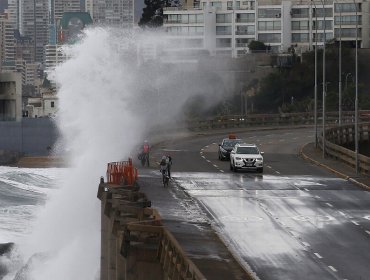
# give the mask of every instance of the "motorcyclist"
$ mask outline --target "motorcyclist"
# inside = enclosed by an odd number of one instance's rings
[[[165,175],[169,176],[168,171],[169,173],[168,165],[169,167],[168,161],[166,156],[162,156],[162,158],[160,164],[160,172],[161,172],[163,176],[164,174],[163,178]]]

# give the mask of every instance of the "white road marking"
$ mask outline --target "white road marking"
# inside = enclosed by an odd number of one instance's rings
[[[306,247],[310,247],[310,244],[306,242],[302,242],[302,244]]]
[[[322,198],[321,197],[316,195],[315,197],[318,199]]]
[[[280,174],[280,172],[278,171],[274,171],[278,174]]]
[[[370,215],[366,215],[368,216],[364,216],[364,219],[370,220]]]
[[[206,160],[206,161],[210,163],[210,160]]]
[[[218,166],[214,164],[212,165],[216,168],[218,168]]]
[[[202,148],[201,151],[204,151],[204,148]]]
[[[201,157],[205,159],[205,156],[202,155]]]
[[[223,173],[225,172],[222,170],[218,170]]]
[[[268,165],[266,167],[271,169],[272,167]]]
[[[339,210],[339,214],[343,215],[341,216],[346,216],[346,214],[340,211]]]
[[[208,148],[208,145],[206,145],[205,148]]]
[[[295,137],[291,139],[296,140],[299,139],[297,138],[299,137]]]
[[[332,266],[328,266],[332,271],[337,272],[337,270]]]
[[[218,143],[213,143],[211,144],[216,145]]]
[[[330,207],[333,207],[333,205],[329,203],[324,203]]]
[[[359,223],[355,222],[357,221],[352,221],[352,223],[358,226],[359,226]]]
[[[309,192],[309,191],[306,187],[304,190],[308,192]]]
[[[321,259],[323,258],[320,254],[316,253],[313,254],[318,258]]]
[[[365,232],[370,235],[370,231],[366,230]]]

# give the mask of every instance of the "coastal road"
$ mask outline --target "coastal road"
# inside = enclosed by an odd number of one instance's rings
[[[162,142],[153,156],[157,158],[164,154],[170,154],[173,158],[173,174],[177,187],[199,202],[206,211],[212,222],[214,228],[244,267],[261,279],[370,279],[370,193],[359,188],[352,183],[337,177],[331,173],[315,165],[310,164],[298,156],[301,145],[313,141],[313,130],[309,129],[250,131],[236,135],[249,143],[256,143],[265,154],[265,166],[263,175],[244,171],[234,173],[229,170],[229,161],[218,161],[218,143],[228,135],[200,135],[180,140]]]

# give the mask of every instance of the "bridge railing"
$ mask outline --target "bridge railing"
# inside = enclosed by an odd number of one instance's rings
[[[356,142],[355,141],[355,129],[354,125],[344,125],[342,126],[332,127],[326,130],[325,134],[326,134],[325,148],[326,154],[334,158],[344,162],[350,166],[355,167],[356,163],[356,155],[354,151],[346,148],[341,145],[352,143]],[[358,163],[359,171],[366,174],[370,174],[370,157],[358,153]],[[370,141],[370,122],[367,123],[360,123],[358,127],[359,138],[358,136],[359,141],[363,141],[366,142]],[[319,140],[319,145],[322,150],[322,136]]]

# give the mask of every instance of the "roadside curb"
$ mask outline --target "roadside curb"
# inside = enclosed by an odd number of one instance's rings
[[[300,150],[300,154],[302,157],[304,159],[313,163],[326,169],[340,177],[346,180],[356,184],[366,190],[370,190],[370,186],[366,185],[367,184],[362,183],[351,177],[334,169],[329,166],[318,161],[312,158],[303,152],[304,148],[311,143],[307,143],[303,145]]]

